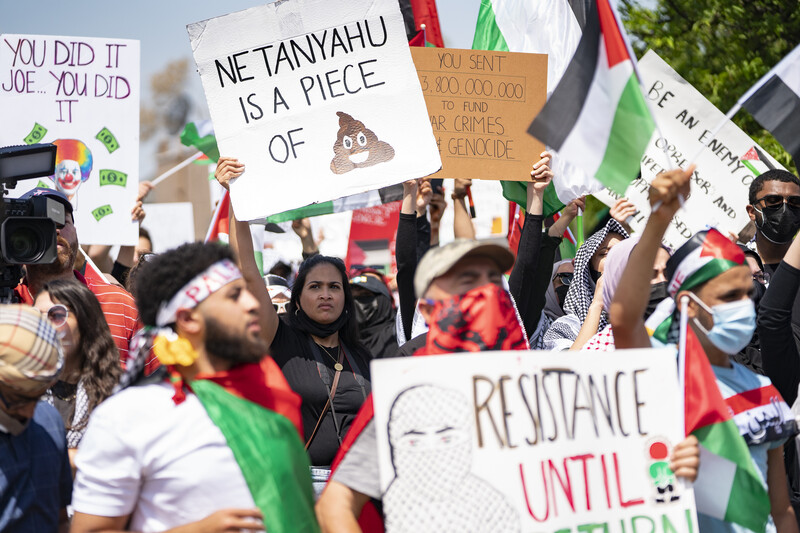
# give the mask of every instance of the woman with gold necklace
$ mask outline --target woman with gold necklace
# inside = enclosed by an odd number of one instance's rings
[[[321,255],[312,255],[301,264],[284,320],[279,319],[255,261],[248,224],[235,219],[231,208],[231,242],[237,250],[240,266],[250,292],[254,294],[266,312],[261,328],[262,337],[270,348],[270,354],[280,367],[293,390],[302,397],[302,413],[305,444],[310,457],[315,491],[319,494],[330,472],[330,466],[351,424],[370,391],[369,362],[371,356],[360,342],[353,298],[344,264],[340,259]],[[226,188],[229,180],[241,174],[243,166],[234,159],[221,157],[215,174],[219,182]]]

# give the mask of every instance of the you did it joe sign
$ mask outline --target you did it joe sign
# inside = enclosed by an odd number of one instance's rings
[[[213,121],[221,155],[235,157],[245,164],[245,173],[232,183],[231,194],[237,217],[250,220],[314,203],[343,197],[432,174],[442,166],[407,41],[403,19],[396,0],[285,0],[189,25],[187,29]]]
[[[504,352],[387,359],[372,361],[374,420],[377,436],[383,508],[388,533],[407,531],[486,531],[556,533],[693,533],[698,531],[692,489],[684,488],[668,468],[670,449],[683,439],[680,414],[683,403],[678,384],[674,349],[626,350],[604,355],[531,352]]]

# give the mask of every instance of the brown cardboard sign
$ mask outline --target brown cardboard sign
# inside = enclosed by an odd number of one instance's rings
[[[543,144],[528,134],[527,127],[546,102],[547,55],[543,54],[517,53],[439,48],[410,47],[442,160],[442,170],[432,176],[436,178],[468,178],[521,181],[530,179],[531,164],[539,160],[539,155],[544,149]]]

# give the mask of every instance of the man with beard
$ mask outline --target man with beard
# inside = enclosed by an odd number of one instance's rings
[[[106,283],[95,277],[81,275],[74,267],[79,245],[73,215],[73,207],[64,194],[56,190],[45,188],[35,188],[23,195],[21,199],[28,199],[37,196],[44,196],[64,204],[65,212],[65,224],[57,229],[57,260],[50,264],[34,264],[25,266],[26,276],[15,289],[19,302],[32,305],[35,297],[43,285],[52,280],[76,278],[93,292],[100,303],[112,336],[120,354],[120,361],[124,368],[128,358],[129,342],[138,328],[138,313],[132,296],[120,287]]]
[[[396,312],[390,292],[378,273],[370,269],[365,269],[349,280],[355,303],[356,315],[359,326],[360,340],[374,358],[392,357],[397,351],[396,325],[395,324]]]
[[[259,302],[247,289],[229,248],[216,244],[189,243],[159,256],[143,265],[137,276],[136,300],[162,368],[151,377],[112,396],[94,411],[76,459],[77,472],[73,500],[74,514],[72,533],[129,530],[139,531],[227,531],[249,529],[277,532],[316,532],[308,459],[303,447],[299,397],[290,390],[279,368],[268,355],[261,336]]]

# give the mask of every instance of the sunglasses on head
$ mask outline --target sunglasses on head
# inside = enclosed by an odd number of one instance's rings
[[[554,276],[554,280],[559,279],[562,284],[566,286],[570,285],[574,277],[574,273],[566,272],[561,272],[563,273],[558,273]]]
[[[758,200],[757,203],[762,203],[764,207],[771,208],[780,208],[785,203],[794,208],[800,208],[800,196],[790,196],[786,197],[779,195],[766,195]]]
[[[66,323],[69,313],[67,307],[61,304],[56,304],[47,310],[46,315],[51,324],[56,327],[61,327]]]

